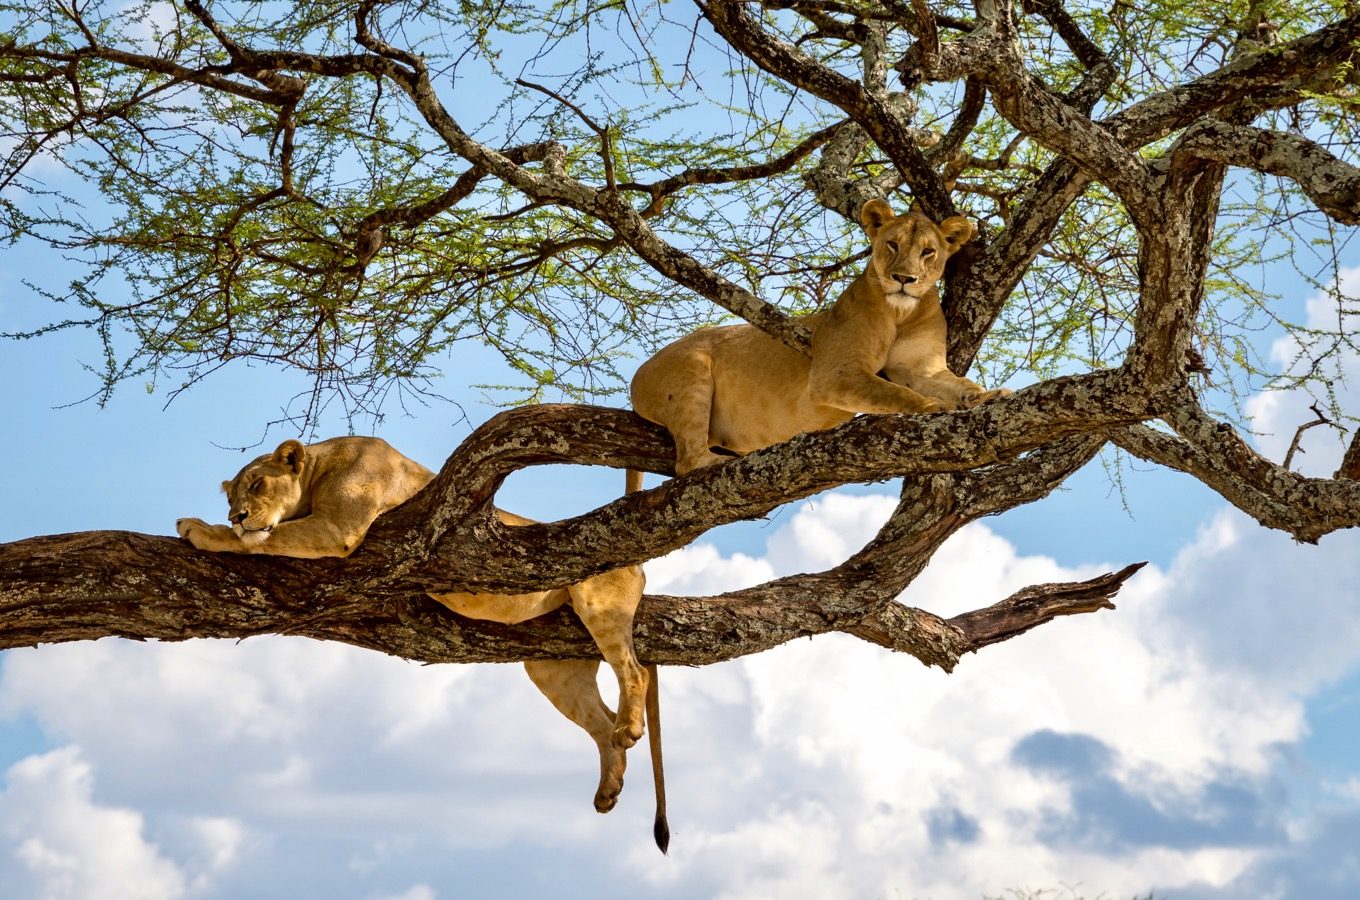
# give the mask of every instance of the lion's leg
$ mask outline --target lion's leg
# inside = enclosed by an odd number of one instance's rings
[[[377,511],[365,511],[355,517],[362,527],[341,525],[327,520],[323,515],[312,515],[279,523],[261,540],[251,545],[250,552],[300,558],[345,557],[354,551],[362,541],[369,525],[377,516]]]
[[[905,385],[922,394],[940,400],[946,409],[972,408],[990,400],[1008,395],[1010,391],[1006,389],[987,390],[966,377],[958,376],[951,372],[947,368],[923,372],[890,366],[885,369],[885,375],[894,382]]]
[[[852,413],[928,413],[940,411],[943,405],[935,398],[922,394],[912,386],[879,378],[876,373],[848,371],[826,373],[814,380],[809,381],[809,398],[815,403]]]
[[[631,747],[643,734],[645,693],[648,676],[636,657],[633,641],[633,618],[644,587],[644,578],[640,567],[632,566],[604,573],[568,587],[573,608],[594,639],[602,655],[614,670],[619,684],[619,701],[613,740],[616,746],[623,748]]]
[[[525,662],[525,669],[533,682],[561,713],[588,733],[597,745],[600,761],[600,781],[593,803],[598,812],[605,813],[614,807],[622,787],[626,762],[625,751],[614,743],[615,715],[602,701],[596,680],[598,662],[589,660],[541,660]]]
[[[727,458],[711,452],[711,423],[714,388],[713,359],[707,350],[674,348],[666,348],[664,361],[660,355],[653,362],[664,362],[663,373],[650,378],[641,377],[634,382],[632,399],[635,410],[645,418],[665,426],[671,434],[676,446],[676,474],[681,475],[698,468],[723,461]]]
[[[229,526],[208,524],[194,517],[177,520],[177,533],[198,549],[216,552],[229,552],[274,555],[300,558],[345,557],[362,542],[368,523],[376,514],[365,521],[363,529],[342,529],[315,515],[280,523],[269,531],[246,532],[240,536]]]

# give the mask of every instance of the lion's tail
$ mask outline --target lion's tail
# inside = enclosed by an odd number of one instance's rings
[[[656,811],[654,823],[654,837],[657,845],[663,854],[667,853],[670,837],[666,806],[659,699],[658,667],[653,664],[647,666],[648,682],[645,698],[645,708],[649,746],[653,773],[656,801]]]
[[[663,854],[667,853],[670,837],[666,806],[659,697],[659,685],[658,668],[655,664],[647,665],[648,683],[645,696],[646,727],[655,788],[656,808],[653,833],[657,845]],[[631,469],[626,469],[626,494],[642,490],[643,471]]]

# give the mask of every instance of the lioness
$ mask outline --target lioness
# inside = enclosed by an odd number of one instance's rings
[[[935,286],[949,257],[974,236],[974,227],[965,217],[952,216],[937,224],[915,210],[898,217],[885,201],[866,201],[859,216],[872,244],[869,264],[829,309],[802,319],[812,332],[811,359],[749,324],[701,329],[666,346],[639,368],[631,384],[631,402],[636,413],[669,429],[677,447],[676,471],[678,475],[723,460],[711,447],[742,454],[787,440],[798,433],[834,427],[861,413],[918,413],[968,408],[1010,392],[1003,389],[989,391],[949,371],[946,362],[946,326]]]
[[[176,524],[178,534],[200,550],[277,555],[300,558],[347,557],[360,545],[374,519],[418,493],[435,475],[376,437],[341,437],[306,446],[295,440],[284,441],[271,453],[253,460],[221,487],[228,496],[230,525],[213,525],[196,518],[181,518]],[[514,595],[459,593],[429,595],[460,615],[509,624],[522,622],[570,603],[616,674],[620,693],[617,717],[603,702],[596,681],[598,661],[527,661],[524,666],[533,682],[561,713],[589,733],[600,754],[600,781],[593,803],[601,814],[614,808],[622,786],[627,751],[644,732],[644,706],[652,737],[650,742],[657,799],[655,837],[663,853],[668,845],[655,669],[640,666],[633,647],[633,617],[645,583],[641,567],[633,566],[607,572],[566,587]],[[519,526],[533,521],[498,509],[502,522]]]

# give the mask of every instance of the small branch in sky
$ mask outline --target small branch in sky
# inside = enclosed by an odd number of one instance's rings
[[[611,190],[616,189],[615,170],[608,128],[599,125],[579,107],[559,94],[540,84],[518,77],[515,83],[523,87],[536,90],[555,100],[572,111],[590,128],[599,136],[601,143],[600,155],[603,163],[606,185]]]
[[[1311,404],[1310,409],[1318,418],[1300,426],[1296,431],[1288,450],[1281,464],[1282,468],[1289,470],[1294,456],[1296,452],[1303,452],[1299,445],[1304,432],[1319,425],[1330,425],[1339,429],[1339,425],[1329,419],[1318,409],[1316,404]]]

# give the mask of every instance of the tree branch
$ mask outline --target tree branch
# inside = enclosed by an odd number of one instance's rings
[[[1360,482],[1344,477],[1329,480],[1304,477],[1267,460],[1255,452],[1229,424],[1212,419],[1194,402],[1185,402],[1163,418],[1177,432],[1174,436],[1141,425],[1110,432],[1110,437],[1118,446],[1141,458],[1194,476],[1261,524],[1287,532],[1296,539],[1310,544],[1334,530],[1360,526]]]
[[[1104,120],[1103,124],[1126,146],[1137,147],[1159,140],[1207,116],[1244,101],[1267,105],[1278,95],[1280,105],[1293,105],[1302,101],[1298,90],[1316,82],[1317,75],[1326,80],[1332,79],[1338,68],[1351,58],[1354,42],[1360,38],[1360,13],[1356,13],[1295,40],[1257,53],[1240,55],[1216,71],[1133,104]],[[1352,71],[1347,78],[1352,85],[1356,76]]]
[[[1157,409],[1129,390],[1118,371],[1045,382],[969,411],[925,416],[860,416],[835,429],[799,435],[790,441],[673,479],[651,490],[627,496],[589,514],[554,523],[512,527],[501,524],[489,514],[489,497],[506,474],[523,466],[552,462],[593,462],[645,468],[637,454],[610,462],[584,441],[601,441],[599,428],[626,427],[633,414],[617,411],[545,406],[505,412],[479,430],[445,466],[433,483],[393,518],[427,523],[409,532],[420,536],[397,554],[410,562],[409,580],[396,583],[404,588],[436,591],[461,589],[511,591],[564,583],[668,553],[718,524],[761,516],[778,505],[838,485],[937,472],[961,472],[1016,457],[1042,445],[1073,434],[1097,432],[1157,415]],[[447,574],[467,559],[484,581],[452,585]],[[379,547],[387,537],[375,527],[366,544]],[[595,424],[572,425],[579,414]],[[473,526],[462,525],[465,516],[477,519]]]
[[[1084,582],[1045,584],[1025,588],[1003,601],[990,607],[958,615],[946,621],[961,632],[970,652],[1008,639],[1057,617],[1115,608],[1110,599],[1117,593],[1127,579],[1147,564],[1141,562]]]
[[[1298,135],[1232,124],[1214,119],[1205,119],[1188,129],[1177,145],[1178,150],[1226,164],[1286,177],[1297,183],[1322,211],[1343,224],[1360,225],[1360,170],[1338,159],[1319,144]]]
[[[736,0],[696,0],[700,10],[721,36],[762,69],[842,109],[871,137],[899,170],[925,213],[938,221],[957,212],[943,184],[918,147],[914,133],[885,103],[862,85],[820,64],[816,59],[771,35]]]

